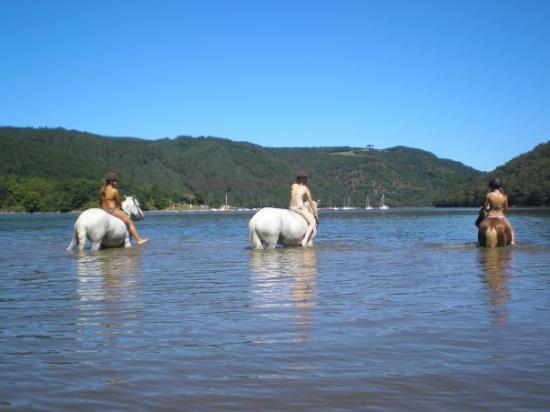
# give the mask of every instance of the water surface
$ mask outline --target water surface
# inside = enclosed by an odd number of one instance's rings
[[[547,410],[550,403],[550,270],[550,210],[514,210],[510,218],[516,230],[519,248],[487,249],[476,248],[475,209],[405,209],[401,210],[323,212],[315,247],[256,251],[248,249],[247,226],[251,213],[148,213],[137,229],[152,241],[143,247],[80,253],[66,253],[76,214],[0,215],[0,408],[11,410],[191,410],[410,410]]]

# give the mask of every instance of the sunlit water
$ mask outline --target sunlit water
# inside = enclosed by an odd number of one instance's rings
[[[417,210],[323,212],[315,247],[255,251],[248,249],[247,228],[250,213],[149,213],[137,228],[152,241],[144,247],[70,254],[66,252],[76,215],[0,215],[0,409],[53,411],[156,410],[279,410],[434,410],[549,410],[550,394],[550,210],[515,210],[510,218],[516,229],[519,247],[488,250],[476,247],[475,210]]]

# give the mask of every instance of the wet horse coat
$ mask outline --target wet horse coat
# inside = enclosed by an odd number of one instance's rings
[[[277,244],[288,246],[300,246],[308,226],[306,219],[298,213],[288,209],[274,208],[261,208],[251,219],[249,223],[249,238],[252,247],[256,249],[275,248]],[[306,245],[311,246],[317,231],[315,227]],[[307,207],[306,212],[313,216]]]
[[[479,229],[478,232],[478,241],[480,246],[489,247],[495,247],[506,246],[511,243],[512,235],[510,228],[506,223],[503,218],[495,217],[486,217],[486,212],[482,208],[476,223]]]
[[[67,249],[69,252],[78,246],[80,251],[84,250],[87,238],[91,243],[91,250],[97,250],[101,248],[124,247],[131,247],[130,236],[126,224],[120,219],[99,208],[91,208],[83,212],[78,218],[75,223],[73,237],[71,242]],[[127,196],[122,203],[122,208],[124,212],[130,216],[132,220],[143,220],[143,213],[140,208],[139,203],[134,196]]]

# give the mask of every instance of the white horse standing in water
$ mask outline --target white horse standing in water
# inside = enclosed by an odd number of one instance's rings
[[[84,249],[87,238],[91,243],[91,250],[98,250],[101,248],[126,247],[131,247],[130,236],[127,226],[121,219],[113,216],[102,209],[98,208],[91,208],[83,212],[78,218],[75,223],[73,237],[71,242],[67,249],[69,251],[73,250],[77,245],[81,251]],[[137,199],[133,196],[126,196],[122,204],[122,208],[125,213],[129,215],[132,220],[143,220],[144,216]]]
[[[288,209],[274,208],[262,208],[253,216],[249,222],[249,237],[251,245],[254,249],[274,248],[278,244],[289,246],[300,246],[308,227],[308,224],[305,218],[297,212],[292,211]],[[312,246],[314,238],[317,232],[317,227],[315,227],[308,241],[307,246]],[[307,213],[314,217],[307,206],[306,209]]]

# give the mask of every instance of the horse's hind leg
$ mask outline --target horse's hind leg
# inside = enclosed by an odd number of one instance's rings
[[[83,251],[85,247],[87,234],[85,229],[78,229],[76,232],[77,238],[78,236],[78,242],[79,250],[82,251]]]
[[[270,236],[266,236],[264,239],[266,249],[274,249],[276,246],[278,242],[278,237]]]
[[[73,236],[71,241],[68,247],[67,246],[67,251],[71,251],[77,246],[78,242],[78,237],[76,231],[76,229],[73,233]]]
[[[254,249],[264,249],[263,244],[261,240],[254,229],[253,229],[251,230],[250,231],[250,240],[251,244]]]
[[[99,250],[101,246],[101,242],[92,242],[91,246],[91,250],[93,251],[97,251]]]

